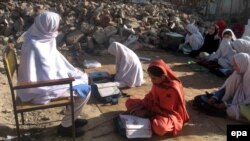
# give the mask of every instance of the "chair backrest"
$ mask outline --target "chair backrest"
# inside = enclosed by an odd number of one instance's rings
[[[3,54],[3,61],[5,69],[7,76],[10,89],[12,97],[12,99],[15,105],[15,95],[14,91],[13,86],[15,74],[15,71],[17,76],[18,63],[17,62],[16,52],[15,49],[14,44],[9,44],[6,48]]]

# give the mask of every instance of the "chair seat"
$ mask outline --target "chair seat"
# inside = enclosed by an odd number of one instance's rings
[[[68,97],[64,97],[66,98],[61,98],[55,99],[46,104],[37,104],[26,102],[22,102],[19,100],[17,100],[16,106],[16,110],[18,113],[30,111],[42,109],[57,107],[63,106],[70,105],[70,98]]]

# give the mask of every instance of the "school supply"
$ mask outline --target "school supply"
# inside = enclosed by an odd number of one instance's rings
[[[90,81],[93,83],[99,83],[110,82],[112,78],[110,74],[108,72],[102,71],[95,71],[97,72],[93,72],[89,73]]]
[[[95,60],[84,60],[83,64],[85,68],[97,68],[101,67],[101,63]]]
[[[117,132],[122,136],[129,139],[134,138],[151,138],[152,136],[152,132],[150,120],[146,118],[143,118],[131,115],[120,115],[114,118],[114,122],[116,129]]]
[[[108,82],[106,83],[95,83],[91,85],[91,91],[92,93],[97,99],[98,100],[103,103],[111,103],[113,105],[118,103],[118,99],[121,95],[121,92],[117,86],[118,85],[114,82]]]

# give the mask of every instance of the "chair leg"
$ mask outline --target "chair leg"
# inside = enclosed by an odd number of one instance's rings
[[[74,104],[71,104],[71,108],[72,120],[72,131],[73,137],[73,141],[75,141],[75,124],[74,120],[75,122],[74,117]]]
[[[21,114],[22,125],[24,125],[24,113],[22,111]]]
[[[16,113],[14,113],[15,117],[16,127],[16,129],[18,140],[19,141],[21,140],[20,131],[19,127],[18,114]]]

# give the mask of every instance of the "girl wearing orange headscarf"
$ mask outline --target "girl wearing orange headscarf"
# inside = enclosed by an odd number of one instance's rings
[[[157,60],[152,62],[149,66],[148,70],[147,70],[153,84],[151,91],[146,95],[144,99],[128,99],[126,102],[127,112],[137,116],[150,118],[153,132],[160,136],[165,135],[163,134],[170,133],[176,135],[182,130],[183,124],[189,120],[189,116],[186,109],[184,97],[183,87],[181,81],[175,76],[173,72],[167,64],[162,60]]]

